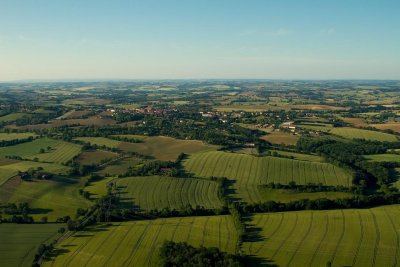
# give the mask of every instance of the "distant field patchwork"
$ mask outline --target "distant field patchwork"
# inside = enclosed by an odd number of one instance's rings
[[[233,222],[230,216],[212,216],[210,217],[194,217],[172,218],[116,223],[109,227],[101,226],[102,225],[91,227],[85,231],[77,233],[71,237],[63,241],[57,248],[65,251],[49,261],[44,262],[43,266],[96,266],[158,266],[158,249],[165,240],[172,240],[178,242],[187,242],[194,246],[218,247],[223,251],[234,253],[236,247],[237,237]]]
[[[400,206],[396,205],[362,210],[305,211],[263,214],[257,214],[253,216],[251,225],[255,230],[254,234],[250,239],[254,238],[253,242],[245,242],[243,246],[244,253],[255,256],[255,263],[261,264],[268,262],[282,266],[327,266],[328,261],[333,266],[400,266],[400,219]]]

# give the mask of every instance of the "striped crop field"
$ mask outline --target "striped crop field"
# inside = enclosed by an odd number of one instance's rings
[[[359,210],[308,211],[262,214],[254,215],[251,227],[257,230],[253,242],[244,242],[243,247],[244,253],[255,256],[256,262],[268,262],[282,266],[325,266],[329,263],[333,266],[400,266],[400,219],[400,205],[384,206],[376,208]]]
[[[231,216],[227,216],[192,217],[170,218],[114,223],[111,227],[101,226],[93,226],[66,239],[56,247],[64,252],[55,257],[44,262],[42,266],[96,266],[157,266],[158,258],[158,249],[165,240],[172,240],[176,242],[186,242],[194,246],[218,247],[223,251],[234,253],[236,248],[237,238],[236,232]]]
[[[34,255],[37,251],[39,245],[47,241],[51,241],[56,238],[58,229],[64,225],[61,224],[0,224],[0,265],[5,267],[32,266]]]
[[[204,153],[198,153],[191,156],[184,163],[185,169],[199,177],[224,177],[235,180],[234,187],[244,200],[250,202],[257,202],[263,199],[257,190],[258,185],[267,184],[272,182],[276,183],[287,184],[294,180],[297,184],[320,183],[327,185],[337,185],[350,186],[352,176],[348,171],[328,163],[324,163],[305,161],[274,157],[257,157],[250,155],[217,151]]]
[[[354,138],[369,140],[383,141],[394,142],[398,140],[398,138],[394,135],[386,133],[376,131],[360,129],[348,127],[338,127],[336,128],[332,128],[329,132],[329,133],[341,136],[345,138],[352,139],[356,139]]]
[[[218,194],[218,183],[216,182],[202,179],[188,178],[177,178],[158,176],[152,176],[148,177],[136,177],[122,178],[114,180],[122,190],[122,198],[127,198],[126,204],[138,206],[140,209],[147,210],[167,208],[179,210],[190,204],[194,208],[197,206],[203,207],[209,209],[214,209],[221,208],[222,204]]]
[[[92,145],[96,145],[101,147],[103,146],[111,148],[119,148],[119,147],[122,142],[120,141],[115,140],[107,138],[101,137],[81,137],[74,139],[85,143],[88,143]]]
[[[22,139],[26,139],[30,137],[34,137],[37,135],[33,133],[0,133],[0,141],[8,141]]]
[[[19,156],[26,159],[33,159],[37,158],[38,161],[58,163],[64,163],[71,159],[77,155],[81,152],[81,146],[79,145],[66,142],[58,140],[47,138],[39,138],[41,139],[36,139],[31,142],[22,143],[17,145],[0,148],[0,157],[11,156]],[[42,148],[44,151],[43,153],[39,153]]]

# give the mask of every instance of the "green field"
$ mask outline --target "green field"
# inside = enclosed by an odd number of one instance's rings
[[[103,146],[111,148],[119,148],[121,142],[116,140],[111,139],[102,137],[80,137],[75,139],[76,140],[91,144],[92,145]]]
[[[67,173],[70,168],[69,167],[57,164],[47,163],[28,161],[17,161],[12,163],[0,166],[0,186],[4,183],[10,178],[18,174],[18,171],[27,171],[31,168],[37,169],[38,167],[42,167],[44,171],[55,174],[59,174],[64,175]]]
[[[79,195],[78,190],[83,186],[83,182],[75,178],[56,177],[51,180],[39,181],[24,181],[16,182],[10,180],[11,185],[5,184],[0,189],[1,198],[0,199],[2,203],[16,203],[27,202],[34,211],[33,217],[37,222],[44,216],[48,217],[49,221],[54,221],[58,218],[67,215],[72,217],[75,215],[77,208],[86,208],[90,206],[91,202]]]
[[[59,224],[0,224],[0,265],[6,267],[29,267],[31,266],[39,245],[47,241],[51,241],[55,239],[57,235],[57,229],[63,226]]]
[[[26,139],[30,137],[34,137],[37,135],[33,133],[0,133],[0,141],[8,141],[22,139]]]
[[[3,116],[0,117],[0,122],[10,122],[23,118],[25,116],[32,116],[32,115],[25,113],[13,113]]]
[[[48,162],[60,163],[64,163],[71,159],[77,155],[81,152],[81,146],[79,145],[66,142],[58,140],[47,138],[43,138],[39,139],[36,139],[31,142],[24,143],[12,146],[4,147],[0,148],[0,157],[11,156],[19,156],[23,158],[29,159],[33,159],[37,158],[39,161]],[[41,148],[45,150],[45,153],[40,153]]]
[[[222,204],[221,200],[218,195],[218,183],[216,182],[202,179],[186,178],[178,178],[154,176],[152,177],[135,177],[123,178],[116,180],[118,186],[122,187],[123,197],[132,198],[126,203],[137,205],[142,209],[147,210],[167,208],[180,210],[189,204],[194,208],[197,206],[203,207],[209,209],[221,208]]]
[[[357,210],[309,211],[275,213],[254,215],[250,224],[253,229],[253,242],[244,242],[243,247],[244,252],[255,257],[255,264],[269,263],[281,266],[325,266],[329,261],[334,266],[399,266],[400,260],[399,239],[400,219],[400,205],[395,205],[369,209]]]
[[[178,178],[159,176],[146,176],[144,177],[135,177],[119,178],[113,180],[121,190],[122,204],[131,208],[136,207],[145,210],[161,209],[166,208],[180,210],[189,204],[194,208],[198,206],[210,209],[214,209],[221,208],[222,204],[221,200],[218,195],[218,183],[216,182],[203,179],[187,178]],[[110,181],[106,179],[98,182],[87,188],[90,193],[98,195],[105,193],[106,184]]]
[[[367,130],[348,127],[339,127],[337,128],[331,128],[333,129],[329,131],[329,133],[344,137],[344,138],[353,139],[357,138],[358,139],[372,140],[381,141],[386,141],[393,142],[398,140],[398,138],[394,135],[389,134],[376,131]]]
[[[172,240],[178,242],[187,242],[194,246],[218,247],[223,251],[234,253],[237,241],[237,237],[233,222],[230,216],[213,216],[209,217],[194,217],[172,218],[115,223],[110,227],[100,226],[91,227],[85,231],[77,233],[71,237],[63,241],[57,248],[64,251],[58,255],[51,261],[44,262],[43,266],[116,266],[157,266],[158,260],[158,249],[165,240]]]
[[[364,157],[369,160],[373,161],[382,162],[396,162],[400,163],[400,155],[396,154],[376,154],[372,155],[365,155]]]
[[[328,163],[324,163],[304,161],[273,157],[257,157],[249,155],[216,151],[215,152],[199,153],[193,155],[184,162],[185,169],[199,177],[209,177],[213,176],[220,177],[226,177],[235,181],[233,185],[235,192],[246,201],[251,202],[257,202],[263,199],[258,192],[258,185],[267,184],[272,182],[276,183],[287,184],[291,181],[295,181],[297,184],[320,183],[327,185],[340,185],[349,186],[351,183],[351,174],[340,168]]]

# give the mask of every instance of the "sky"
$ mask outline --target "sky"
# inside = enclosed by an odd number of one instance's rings
[[[190,0],[157,0],[128,1],[116,0],[111,1],[95,0],[0,0],[0,81],[43,79],[55,80],[110,79],[400,79],[400,1],[396,0]]]

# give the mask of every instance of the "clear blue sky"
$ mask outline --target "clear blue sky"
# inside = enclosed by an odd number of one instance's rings
[[[297,79],[400,79],[400,0],[292,0],[241,0],[188,0],[184,1],[166,0],[153,1],[49,0],[1,0],[0,5],[0,80],[39,79],[129,79],[200,78],[262,78]]]

